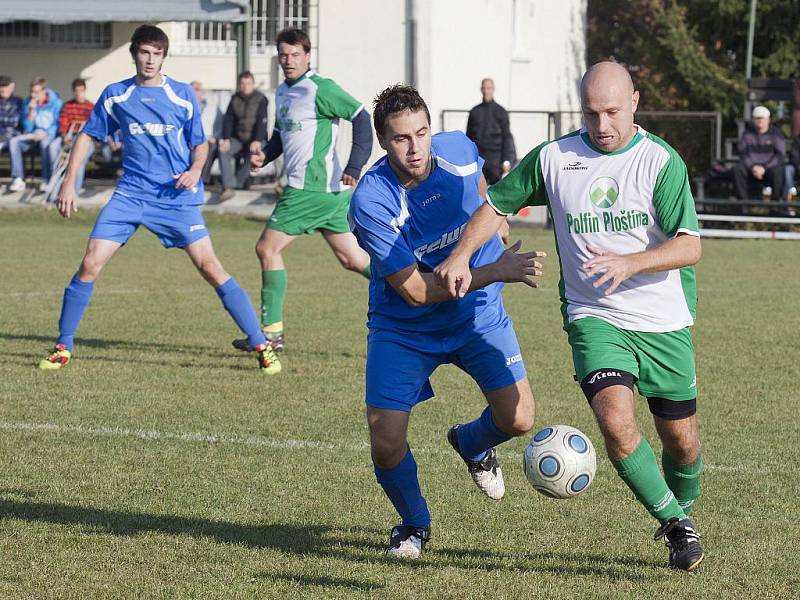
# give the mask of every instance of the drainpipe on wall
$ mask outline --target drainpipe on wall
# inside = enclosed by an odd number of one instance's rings
[[[417,32],[415,14],[415,0],[406,0],[405,4],[406,22],[406,38],[405,75],[406,83],[417,88],[417,65],[416,61],[417,49]]]
[[[245,17],[244,21],[233,24],[237,43],[236,52],[236,76],[241,72],[250,70],[250,51],[252,32],[252,28],[251,9],[249,0],[229,0],[230,2],[239,6],[242,13]]]

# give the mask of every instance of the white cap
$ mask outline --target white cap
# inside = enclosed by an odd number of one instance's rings
[[[754,108],[752,112],[752,118],[762,118],[766,117],[766,118],[770,117],[770,112],[768,108],[762,105],[761,105]]]

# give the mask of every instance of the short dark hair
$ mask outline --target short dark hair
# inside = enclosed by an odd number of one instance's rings
[[[431,123],[430,112],[425,102],[415,87],[398,83],[381,91],[373,102],[374,110],[373,118],[376,133],[383,135],[386,119],[393,114],[407,110],[414,112],[424,110],[429,124]]]
[[[129,50],[131,55],[135,57],[141,45],[147,44],[152,45],[159,49],[163,50],[165,58],[167,56],[169,47],[169,41],[168,37],[164,31],[156,26],[148,24],[143,24],[136,28],[131,38]]]
[[[45,77],[41,76],[37,76],[32,79],[30,83],[30,87],[37,85],[43,88],[47,88],[47,80]]]
[[[304,31],[297,29],[283,29],[278,35],[276,39],[276,48],[282,43],[285,43],[289,45],[301,45],[306,53],[309,53],[311,49],[310,37]]]
[[[78,87],[82,87],[86,88],[87,86],[85,79],[81,78],[77,78],[72,81],[71,85],[71,89],[73,90]]]
[[[5,87],[14,83],[14,79],[12,77],[4,75],[0,75],[0,87]]]
[[[238,74],[237,79],[237,81],[239,81],[246,78],[254,81],[255,80],[254,76],[252,72],[248,70],[245,70]]]

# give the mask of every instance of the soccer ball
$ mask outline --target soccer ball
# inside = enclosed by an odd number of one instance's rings
[[[539,492],[549,497],[561,499],[574,497],[588,488],[596,472],[596,454],[592,443],[587,436],[577,429],[566,425],[556,425],[543,429],[534,435],[524,452],[523,459],[523,469],[530,484]]]

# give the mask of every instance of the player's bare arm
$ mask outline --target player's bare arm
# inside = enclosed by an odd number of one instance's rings
[[[87,153],[93,146],[93,141],[91,137],[84,133],[80,133],[77,138],[71,151],[66,174],[59,193],[58,204],[59,213],[65,218],[69,218],[72,212],[77,212],[75,186],[75,178],[80,167]]]
[[[192,164],[188,170],[177,176],[175,186],[179,189],[192,189],[196,187],[202,174],[202,170],[208,154],[208,142],[204,142],[193,148],[192,153]]]
[[[541,253],[533,252],[519,253],[522,241],[517,241],[514,245],[507,249],[496,262],[471,270],[470,286],[467,291],[474,291],[495,282],[516,283],[520,282],[532,287],[538,287],[537,282],[530,278],[542,276],[542,265],[534,259]],[[404,299],[411,306],[423,306],[451,300],[451,296],[436,282],[433,274],[421,272],[415,264],[387,277],[387,281]]]
[[[471,281],[472,275],[469,268],[469,260],[472,255],[479,248],[507,222],[505,215],[498,214],[489,203],[485,203],[472,216],[456,247],[448,258],[436,267],[433,274],[436,282],[448,295],[450,299],[463,297],[471,288]],[[534,256],[538,258],[547,256],[544,252],[535,252]]]
[[[500,225],[499,232],[502,242],[505,246],[509,243],[510,227],[507,217]],[[485,200],[487,197],[488,183],[482,173],[479,182],[479,195]]]
[[[674,238],[667,241],[655,248],[642,252],[620,255],[592,245],[587,245],[587,250],[595,256],[583,264],[584,272],[591,277],[600,275],[592,285],[596,288],[611,282],[604,294],[608,295],[614,292],[622,282],[638,273],[667,271],[693,265],[699,262],[702,252],[700,237],[681,233]]]

